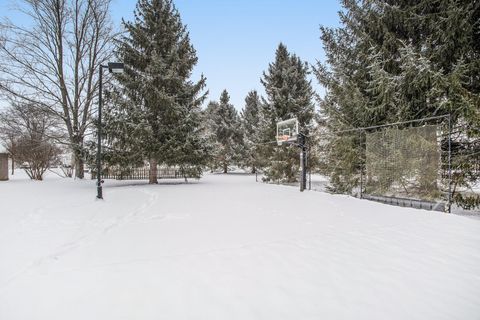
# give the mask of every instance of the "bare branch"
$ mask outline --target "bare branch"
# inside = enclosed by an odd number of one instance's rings
[[[112,51],[113,30],[109,15],[110,0],[21,0],[17,10],[32,22],[27,27],[5,20],[0,23],[0,93],[11,101],[35,105],[63,122],[63,131],[67,133],[68,141],[62,142],[71,146],[77,164],[83,166],[82,149],[86,132],[92,123],[91,114],[98,92],[98,67],[109,59]],[[79,167],[76,172],[84,169]]]

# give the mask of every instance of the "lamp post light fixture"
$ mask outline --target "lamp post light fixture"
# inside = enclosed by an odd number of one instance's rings
[[[102,84],[103,68],[108,69],[112,73],[122,73],[124,70],[124,63],[110,62],[106,65],[100,65],[99,72],[99,89],[98,116],[97,139],[98,137],[97,146],[97,199],[103,199],[102,189],[101,170],[102,172],[101,159],[101,143],[102,135],[101,137],[102,130],[101,132],[102,126]]]

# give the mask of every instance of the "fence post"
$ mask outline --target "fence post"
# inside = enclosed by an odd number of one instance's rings
[[[448,207],[447,209],[448,213],[451,213],[452,197],[451,186],[452,188],[452,180],[451,159],[451,139],[452,129],[451,118],[451,114],[448,114],[448,175],[449,179],[448,184]]]
[[[360,185],[359,198],[362,199],[363,197],[363,172],[364,160],[363,155],[362,136],[362,130],[359,130],[359,134],[360,154]]]
[[[309,176],[309,190],[311,190],[311,169],[312,167],[309,161],[308,162],[310,155],[310,148],[308,148],[307,151],[307,161]]]

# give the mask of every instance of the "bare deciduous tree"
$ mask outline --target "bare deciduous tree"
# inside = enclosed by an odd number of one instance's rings
[[[9,141],[15,144],[14,156],[17,162],[22,165],[29,177],[34,180],[42,180],[44,172],[53,164],[57,161],[61,150],[53,142],[59,138],[56,133],[57,124],[55,119],[38,107],[30,104],[14,104],[0,114],[0,132],[3,137],[14,137]]]
[[[19,138],[17,144],[17,160],[24,164],[23,168],[29,177],[33,180],[43,180],[43,175],[47,169],[49,169],[54,163],[58,161],[60,150],[56,145],[49,141],[43,140],[41,135],[37,133],[27,134]]]
[[[67,136],[67,141],[74,156],[77,178],[83,178],[84,166],[83,148],[84,140],[92,121],[91,115],[94,110],[98,89],[98,66],[107,61],[111,52],[112,26],[109,15],[110,0],[19,0],[17,9],[29,18],[29,23],[25,26],[6,20],[0,23],[0,91],[10,100],[19,101],[40,107],[51,115],[62,120]]]

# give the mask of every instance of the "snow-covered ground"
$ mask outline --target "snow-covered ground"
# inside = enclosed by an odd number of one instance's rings
[[[480,319],[480,220],[460,216],[389,206],[348,197],[317,192],[299,193],[296,188],[258,183],[250,175],[208,175],[198,182],[177,185],[175,181],[153,186],[141,185],[137,182],[107,182],[104,189],[105,201],[96,201],[94,181],[73,181],[51,176],[43,182],[28,182],[19,172],[12,181],[0,183],[0,319],[70,319],[377,319]]]

